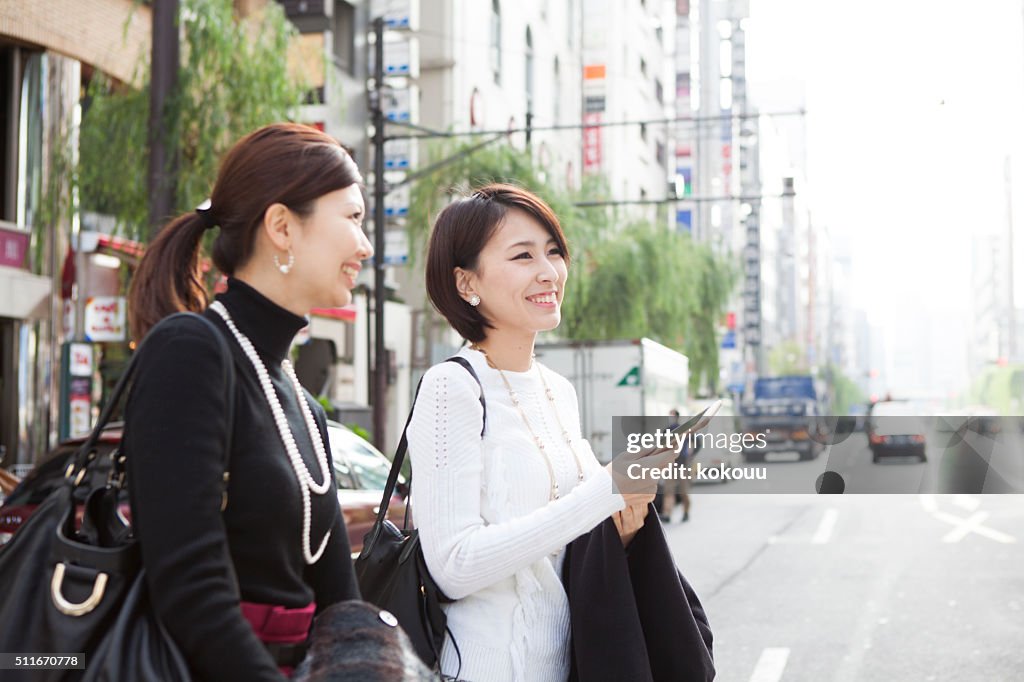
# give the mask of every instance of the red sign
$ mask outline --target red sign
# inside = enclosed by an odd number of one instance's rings
[[[599,125],[602,119],[602,114],[597,112],[583,114],[583,172],[587,174],[600,172],[602,159],[602,129]]]
[[[0,266],[27,269],[26,258],[30,241],[30,233],[0,227]]]

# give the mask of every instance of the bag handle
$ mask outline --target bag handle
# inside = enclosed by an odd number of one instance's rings
[[[375,522],[370,534],[370,540],[364,544],[364,548],[372,547],[382,528],[398,479],[406,454],[408,446],[407,437],[407,430],[411,421],[422,382],[422,376],[418,383],[411,408],[395,455]],[[480,402],[483,409],[483,422],[481,432],[482,439],[486,426],[486,404],[482,385],[479,378],[469,361],[462,357],[454,356],[447,359],[446,362],[454,362],[462,366],[469,372],[480,388]],[[406,510],[406,527],[407,525],[409,504],[407,501]],[[409,487],[411,491],[411,473],[410,475]]]
[[[107,426],[114,411],[121,402],[128,390],[139,363],[140,352],[144,342],[132,356],[126,369],[113,390],[92,431],[87,439],[79,449],[71,467],[65,472],[65,477],[70,480],[74,476],[73,485],[77,486],[82,481],[89,463],[90,455],[94,450],[103,430]],[[234,358],[223,335],[210,320],[200,314],[189,312],[180,312],[164,318],[157,326],[170,320],[190,316],[201,320],[210,330],[216,340],[224,360],[224,378],[227,395],[227,421],[228,427],[225,440],[224,484],[226,496],[228,473],[228,463],[232,442],[235,406],[235,379]]]

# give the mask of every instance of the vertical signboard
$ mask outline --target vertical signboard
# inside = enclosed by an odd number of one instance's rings
[[[59,436],[61,440],[88,434],[91,429],[92,395],[94,364],[94,348],[91,344],[70,342],[63,345],[62,358],[61,403],[59,414]]]
[[[584,66],[583,81],[584,108],[583,119],[583,174],[595,174],[600,172],[602,161],[602,146],[603,130],[601,126],[606,105],[605,81],[606,73],[606,68],[604,64],[589,64]]]
[[[743,293],[744,309],[744,339],[747,345],[754,346],[760,345],[761,341],[760,264],[761,260],[760,245],[759,218],[756,209],[746,217],[744,222],[746,229],[746,244],[744,248],[744,277],[745,281]]]

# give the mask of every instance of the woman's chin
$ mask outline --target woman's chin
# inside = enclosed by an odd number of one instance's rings
[[[344,288],[340,288],[329,296],[325,296],[322,302],[313,307],[321,308],[339,308],[347,306],[352,302],[353,298],[351,290]]]
[[[536,331],[541,332],[550,331],[557,328],[560,325],[561,319],[560,313],[552,316],[549,320]]]

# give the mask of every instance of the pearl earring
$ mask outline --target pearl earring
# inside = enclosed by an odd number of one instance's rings
[[[288,264],[281,264],[277,254],[274,255],[273,260],[275,265],[283,275],[288,275],[294,264],[295,260],[292,250],[289,247],[288,252]]]
[[[476,294],[472,294],[469,299],[469,304],[474,307],[478,306],[481,301],[480,297]]]

